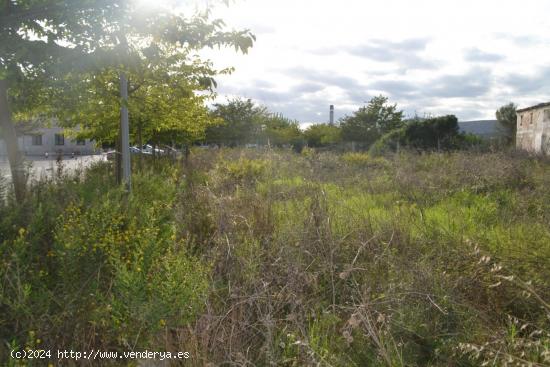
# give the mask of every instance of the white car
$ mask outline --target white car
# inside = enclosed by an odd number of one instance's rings
[[[141,151],[145,154],[153,154],[153,147],[149,144],[147,144],[143,146]],[[157,148],[154,149],[155,154],[159,155],[163,155],[165,152],[164,150]]]
[[[137,146],[133,146],[129,148],[131,154],[140,154],[151,155],[152,153],[147,151],[143,149],[139,149]]]

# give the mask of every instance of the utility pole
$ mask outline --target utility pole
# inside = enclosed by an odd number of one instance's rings
[[[120,72],[120,77],[121,110],[120,130],[121,136],[120,140],[121,144],[121,152],[122,178],[122,182],[126,187],[127,191],[131,193],[131,168],[129,144],[129,127],[128,104],[128,81],[125,72]]]
[[[4,143],[5,143],[8,156],[16,200],[19,204],[23,201],[26,189],[26,181],[22,155],[18,146],[18,139],[15,127],[11,118],[11,112],[8,103],[8,83],[7,79],[0,79],[0,127],[2,130]]]

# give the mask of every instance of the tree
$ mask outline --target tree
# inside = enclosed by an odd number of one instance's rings
[[[206,126],[213,123],[204,102],[212,95],[215,84],[213,77],[220,72],[228,72],[214,70],[210,64],[196,59],[190,59],[187,53],[168,45],[154,45],[141,51],[140,59],[126,72],[129,79],[129,97],[128,106],[131,120],[130,141],[141,146],[145,141],[157,144],[188,144],[192,141],[203,137]],[[72,127],[77,123],[82,127],[77,137],[93,139],[100,143],[115,144],[118,137],[118,118],[117,109],[120,103],[118,99],[117,71],[110,67],[101,69],[85,74],[69,75],[49,90],[50,100],[55,101],[55,105],[60,106],[55,113],[63,126]]]
[[[304,133],[304,137],[308,146],[313,147],[323,147],[332,146],[337,144],[341,142],[342,138],[341,129],[340,127],[328,124],[315,124],[310,126],[306,129]]]
[[[18,149],[16,131],[13,121],[13,113],[18,113],[22,105],[13,99],[25,100],[25,95],[21,93],[23,81],[39,81],[53,63],[61,58],[80,51],[80,47],[73,47],[77,44],[83,45],[92,38],[92,29],[102,29],[100,25],[105,13],[110,14],[117,14],[116,4],[106,1],[59,1],[3,0],[0,4],[0,122],[3,138],[6,143],[16,198],[19,202],[23,200],[25,189],[25,179],[22,157]],[[67,42],[67,48],[60,45],[61,41]],[[19,90],[14,94],[13,89]]]
[[[271,115],[267,118],[265,120],[262,125],[262,136],[263,144],[267,144],[275,146],[286,146],[290,145],[300,152],[303,146],[303,139],[302,132],[300,129],[298,121],[292,120],[276,113]]]
[[[215,104],[212,113],[213,117],[220,119],[221,123],[216,126],[209,127],[206,132],[206,142],[224,145],[233,146],[241,145],[249,143],[259,143],[260,141],[262,128],[265,128],[265,124],[270,115],[266,107],[256,105],[249,99],[246,100],[238,98],[230,100],[227,104]]]
[[[212,143],[230,146],[235,146],[247,144],[257,144],[277,146],[285,146],[290,145],[299,151],[303,145],[302,133],[300,129],[298,121],[292,120],[278,113],[272,113],[264,106],[259,106],[249,99],[236,98],[229,101],[225,104],[215,104],[211,115],[219,121],[216,125],[207,128],[205,142]]]
[[[17,200],[22,201],[25,183],[22,174],[22,160],[17,148],[17,141],[10,108],[13,96],[18,95],[9,85],[15,81],[28,81],[51,78],[52,70],[63,64],[63,70],[88,70],[106,66],[119,75],[121,82],[120,110],[124,111],[127,104],[124,100],[126,75],[132,66],[140,62],[140,51],[156,43],[170,44],[182,50],[198,50],[204,47],[229,45],[244,52],[252,45],[254,37],[248,30],[224,32],[222,20],[210,20],[207,12],[189,19],[168,10],[153,9],[138,9],[135,2],[123,0],[75,0],[70,2],[58,0],[4,0],[0,6],[0,115],[2,130],[8,148],[10,164]]]
[[[518,106],[511,102],[501,107],[496,111],[496,117],[500,124],[506,129],[507,133],[507,137],[509,142],[514,142],[516,133],[517,125],[517,118],[516,111]]]
[[[453,115],[447,115],[425,119],[419,119],[413,120],[406,125],[405,129],[404,142],[407,146],[422,150],[446,150],[454,148],[456,141],[456,137],[460,135],[457,117]]]
[[[370,146],[373,143],[382,135],[392,130],[402,126],[403,111],[397,111],[397,106],[388,104],[388,98],[383,96],[378,96],[371,99],[366,106],[361,107],[350,116],[346,116],[339,122],[342,129],[342,136],[345,141],[360,142]]]
[[[481,140],[473,136],[460,133],[456,116],[451,115],[429,118],[417,118],[407,121],[406,125],[398,129],[395,129],[382,136],[371,148],[369,152],[373,154],[379,154],[388,151],[396,151],[400,148],[407,148],[419,151],[446,151],[470,146],[474,144],[480,144]]]

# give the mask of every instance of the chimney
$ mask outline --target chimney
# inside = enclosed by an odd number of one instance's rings
[[[330,105],[330,116],[329,123],[330,125],[334,125],[334,105]]]

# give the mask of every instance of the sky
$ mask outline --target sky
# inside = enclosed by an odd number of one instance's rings
[[[511,101],[522,107],[550,101],[550,0],[499,1],[487,0],[386,0],[382,1],[354,0],[236,0],[229,6],[216,6],[212,15],[223,19],[229,28],[239,29],[248,28],[257,36],[256,43],[247,55],[239,54],[231,49],[218,49],[203,51],[202,56],[211,59],[218,68],[235,67],[234,74],[218,77],[218,103],[234,97],[249,98],[303,124],[328,122],[330,105],[335,105],[335,119],[348,115],[377,95],[384,95],[408,116],[454,114],[462,121],[477,119],[494,119],[495,109]]]

